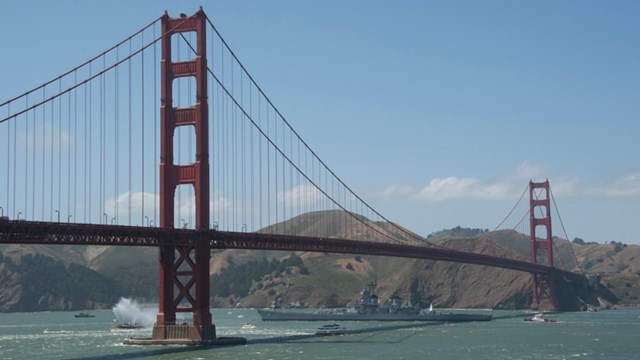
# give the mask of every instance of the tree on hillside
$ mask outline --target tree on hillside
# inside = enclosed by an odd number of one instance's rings
[[[577,237],[575,238],[574,238],[572,242],[576,244],[583,245],[585,244],[585,241],[582,239]]]

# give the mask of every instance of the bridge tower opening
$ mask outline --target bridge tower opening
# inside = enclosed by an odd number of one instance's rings
[[[531,181],[529,185],[530,199],[530,241],[531,261],[534,263],[542,263],[553,268],[553,243],[551,225],[549,180],[538,183]],[[549,310],[558,310],[555,288],[555,273],[552,271],[546,274],[532,274],[533,286],[532,308],[546,308]],[[536,231],[538,227],[543,228],[542,237],[537,237]]]
[[[175,193],[178,185],[188,184],[194,186],[195,204],[195,230],[209,230],[209,172],[206,31],[207,18],[202,8],[190,17],[170,18],[166,12],[161,19],[162,36],[161,79],[160,85],[161,107],[160,112],[161,130],[160,189],[160,227],[174,228],[174,219]],[[209,272],[210,250],[207,238],[199,238],[187,246],[159,245],[159,310],[152,334],[153,340],[172,340],[211,341],[216,339],[216,333],[210,312],[209,293]],[[176,128],[191,125],[195,131],[196,146],[195,160],[192,164],[174,165],[173,139]],[[172,62],[171,51],[171,39],[174,34],[178,36],[183,32],[196,32],[196,56],[193,60]],[[173,108],[172,81],[182,77],[195,77],[195,105],[184,108]],[[180,312],[193,314],[193,324],[177,324],[175,315]]]

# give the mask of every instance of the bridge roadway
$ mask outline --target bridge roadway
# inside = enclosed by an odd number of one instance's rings
[[[568,279],[580,281],[585,279],[585,275],[522,260],[518,260],[433,247],[361,241],[355,240],[239,232],[229,232],[213,230],[171,229],[152,227],[147,227],[49,222],[39,222],[16,220],[9,220],[0,218],[0,243],[27,244],[59,244],[129,246],[190,246],[199,241],[208,241],[212,249],[243,249],[299,251],[387,256],[457,262],[496,267],[539,274],[549,274],[553,272]]]

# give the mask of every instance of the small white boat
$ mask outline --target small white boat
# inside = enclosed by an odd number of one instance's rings
[[[245,323],[242,327],[241,329],[244,330],[248,330],[255,329],[256,327],[256,326],[249,323]]]
[[[322,336],[337,335],[341,335],[345,334],[345,329],[335,322],[334,324],[324,325],[323,326],[318,328],[315,334],[315,335]]]
[[[533,317],[529,318],[528,318],[523,319],[528,322],[541,323],[551,323],[556,322],[556,320],[544,318],[543,313],[536,313]]]

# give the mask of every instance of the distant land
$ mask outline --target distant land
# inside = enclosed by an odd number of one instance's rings
[[[405,299],[411,298],[425,308],[431,304],[439,308],[470,308],[523,309],[531,306],[531,276],[527,273],[475,265],[436,261],[366,256],[300,252],[226,250],[211,253],[211,301],[213,307],[268,307],[276,300],[284,306],[339,307],[357,300],[361,289],[367,282],[376,281],[381,302],[396,293]],[[122,297],[131,297],[147,303],[157,303],[157,248],[93,246],[0,244],[0,312],[53,311],[110,308]],[[577,238],[572,240],[555,239],[555,263],[571,269],[579,265],[582,270],[600,275],[599,291],[588,293],[561,283],[558,291],[565,308],[572,310],[584,309],[587,304],[598,306],[633,306],[640,303],[640,246],[613,242],[605,244],[589,243]],[[507,230],[492,232],[487,230],[458,227],[429,234],[424,240],[449,248],[492,255],[528,258],[529,240],[525,235]],[[326,225],[337,215],[330,211],[311,215],[305,222]]]

